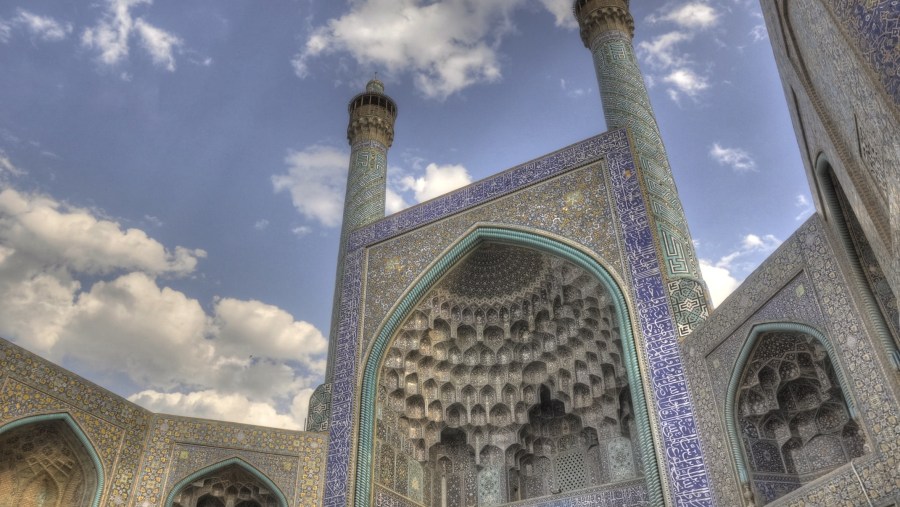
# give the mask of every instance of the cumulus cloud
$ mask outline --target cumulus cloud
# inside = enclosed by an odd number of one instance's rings
[[[386,188],[386,214],[392,214],[398,212],[406,208],[410,205],[401,195],[391,188]]]
[[[265,417],[271,424],[295,428],[303,421],[297,414],[306,406],[294,397],[309,390],[324,372],[327,343],[322,333],[311,324],[298,320],[280,308],[259,301],[217,298],[208,312],[199,301],[179,291],[160,284],[159,275],[181,276],[193,273],[203,251],[176,247],[170,250],[138,229],[127,229],[88,210],[64,204],[48,196],[24,193],[8,187],[0,193],[0,314],[0,334],[54,361],[68,361],[97,373],[126,376],[143,390],[134,397],[139,402],[181,407],[182,415],[219,415],[234,421]]]
[[[235,393],[221,393],[215,390],[208,390],[185,393],[163,393],[151,390],[143,391],[130,396],[129,400],[155,412],[250,424],[296,430],[304,429],[303,422],[307,415],[309,399],[313,391],[312,389],[303,389],[292,401],[290,413],[280,413],[269,404],[257,402]]]
[[[639,42],[636,47],[639,56],[657,75],[647,74],[648,82],[655,83],[660,79],[668,85],[667,93],[674,102],[679,103],[682,97],[687,96],[696,101],[700,94],[711,87],[709,76],[704,75],[695,70],[696,65],[688,53],[681,48],[683,44],[694,39],[699,32],[716,24],[719,18],[719,13],[715,8],[704,2],[690,2],[679,5],[669,6],[647,17],[651,23],[666,23],[678,25],[678,29],[659,35],[650,40]]]
[[[290,150],[284,161],[288,167],[288,173],[272,176],[272,182],[276,192],[287,191],[291,194],[292,201],[296,209],[306,218],[317,221],[328,228],[340,225],[342,218],[346,179],[349,165],[349,154],[343,150],[327,146],[314,145],[301,151]]]
[[[400,181],[400,189],[412,191],[416,202],[423,202],[469,184],[472,180],[466,168],[460,165],[440,165],[431,162],[425,169],[425,174],[418,177],[406,175]]]
[[[0,191],[0,241],[8,245],[14,245],[18,254],[47,265],[66,268],[78,273],[103,274],[126,270],[139,270],[154,274],[184,275],[194,271],[199,259],[207,256],[203,250],[178,247],[171,251],[139,229],[124,229],[114,221],[97,218],[91,211],[67,205],[45,195],[21,193],[11,188]]]
[[[98,61],[106,65],[115,65],[126,59],[129,53],[131,39],[136,38],[146,50],[154,63],[171,71],[175,70],[174,52],[184,44],[180,38],[160,28],[150,24],[144,19],[139,17],[135,20],[130,10],[141,4],[152,4],[152,0],[106,0],[105,9],[99,21],[95,26],[85,29],[81,37],[82,46],[98,51]]]
[[[664,77],[663,81],[673,86],[669,91],[673,99],[677,101],[679,94],[683,94],[693,98],[697,96],[700,92],[709,88],[709,84],[708,79],[697,74],[688,68],[681,68],[673,71]]]
[[[698,29],[704,29],[712,26],[716,24],[719,18],[719,14],[714,7],[704,2],[689,2],[682,5],[671,7],[660,13],[655,13],[648,18],[651,22],[668,21],[673,22],[685,28]]]
[[[246,354],[256,357],[276,358],[296,361],[316,373],[324,373],[324,364],[321,360],[321,355],[328,351],[326,341],[320,331],[307,322],[295,321],[292,315],[277,307],[253,300],[247,301],[228,298],[223,298],[216,302],[213,329],[220,352],[237,357]],[[247,337],[257,337],[248,342]]]
[[[714,264],[707,260],[701,258],[700,263],[701,272],[709,290],[713,305],[718,306],[723,301],[739,286],[740,282],[733,276],[728,268]]]
[[[718,142],[713,144],[708,155],[719,164],[731,167],[735,172],[750,172],[756,170],[756,163],[749,153],[742,149],[738,148],[729,148],[721,146]]]
[[[450,0],[439,2],[420,0],[361,0],[351,3],[350,11],[314,30],[292,61],[296,74],[302,78],[308,75],[310,62],[321,55],[338,52],[349,53],[360,65],[381,67],[391,73],[408,73],[412,75],[417,89],[430,98],[443,99],[473,84],[496,82],[502,77],[498,50],[502,37],[512,28],[511,13],[515,8],[527,4],[526,0],[497,0],[489,2],[474,2],[467,0]],[[544,3],[555,13],[557,1]],[[379,26],[378,30],[359,29],[365,26]]]
[[[700,264],[702,275],[709,289],[713,304],[717,306],[723,301],[738,287],[743,280],[763,259],[767,255],[774,251],[782,242],[772,234],[761,235],[751,234],[744,235],[736,249],[715,261],[700,258]]]

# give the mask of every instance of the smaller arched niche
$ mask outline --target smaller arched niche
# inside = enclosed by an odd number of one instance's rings
[[[734,413],[735,432],[745,461],[746,472],[759,501],[768,503],[818,478],[864,453],[864,436],[853,416],[839,377],[825,344],[814,332],[804,332],[805,326],[787,325],[781,330],[768,325],[769,330],[758,331],[751,336],[750,349],[730,405]]]
[[[181,481],[170,494],[167,505],[173,507],[288,507],[283,494],[263,475],[239,459],[233,459],[200,471]]]
[[[90,507],[98,504],[102,479],[96,460],[84,443],[83,436],[76,433],[77,427],[65,416],[41,416],[32,422],[24,421],[20,424],[10,425],[0,435],[0,507]]]

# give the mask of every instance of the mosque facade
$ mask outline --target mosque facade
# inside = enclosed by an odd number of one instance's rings
[[[664,145],[632,47],[634,25],[627,0],[575,0],[574,15],[597,74],[608,131],[385,218],[385,174],[398,108],[377,79],[349,103],[351,154],[326,377],[311,399],[307,431],[299,432],[151,413],[7,341],[0,340],[0,506],[311,507],[637,506],[900,505],[900,318],[896,296],[900,286],[900,12],[897,0],[767,0],[761,3],[817,211],[716,309],[710,304]]]

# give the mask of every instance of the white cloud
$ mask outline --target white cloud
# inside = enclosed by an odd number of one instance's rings
[[[179,37],[150,24],[142,18],[133,19],[131,9],[142,4],[152,4],[152,0],[106,0],[106,8],[101,18],[95,26],[84,30],[81,40],[83,46],[99,51],[98,60],[105,65],[115,65],[126,59],[129,53],[129,46],[131,37],[137,37],[156,65],[162,66],[171,71],[175,71],[174,51],[182,46],[183,42]]]
[[[695,97],[701,92],[709,87],[708,79],[697,74],[688,68],[681,68],[673,71],[663,78],[663,81],[674,86],[670,91],[681,93],[690,97]]]
[[[761,24],[754,26],[750,33],[754,43],[763,41],[768,39],[768,33],[765,24]]]
[[[150,4],[152,0],[107,0],[106,10],[96,26],[84,30],[81,41],[84,46],[99,50],[99,58],[102,63],[109,65],[117,64],[129,54],[129,37],[133,28],[133,19],[129,10],[134,6],[144,3]]]
[[[762,261],[764,257],[772,252],[781,245],[781,241],[773,235],[769,234],[760,236],[752,233],[743,237],[738,248],[715,261],[700,258],[700,264],[702,275],[709,289],[713,304],[717,306],[740,285],[744,277]]]
[[[8,43],[12,36],[12,26],[7,22],[1,19],[0,20],[0,43]]]
[[[740,282],[734,278],[728,268],[711,264],[709,260],[701,259],[700,264],[701,272],[709,290],[713,305],[718,306],[723,301],[738,287]]]
[[[312,231],[311,227],[307,226],[299,226],[292,229],[292,233],[298,237],[302,237],[307,235]]]
[[[25,27],[30,34],[44,41],[53,42],[65,39],[73,30],[72,25],[68,23],[61,23],[50,17],[41,16],[30,12],[20,8],[17,15],[11,22]]]
[[[61,203],[47,196],[20,193],[10,187],[0,192],[0,242],[13,246],[19,255],[47,265],[66,268],[78,273],[97,274],[108,274],[116,271],[139,270],[154,274],[186,275],[194,270],[200,258],[207,256],[203,250],[178,247],[171,251],[139,229],[123,229],[117,222],[96,218],[90,211]]]
[[[673,22],[685,28],[698,29],[703,29],[711,27],[717,23],[719,15],[715,8],[704,2],[690,2],[671,9],[661,14],[652,15],[648,18],[651,22],[668,21]]]
[[[677,65],[683,65],[687,63],[687,58],[685,55],[676,53],[677,45],[682,42],[690,40],[693,37],[688,33],[677,31],[673,31],[658,36],[649,41],[642,41],[637,45],[637,50],[642,59],[652,66],[656,68],[666,69]]]
[[[556,26],[571,29],[578,28],[578,24],[573,13],[573,2],[569,0],[540,0],[541,4],[555,17],[555,22]]]
[[[137,401],[152,406],[180,407],[178,413],[196,416],[210,416],[295,428],[302,423],[310,389],[324,372],[327,341],[320,331],[277,307],[256,300],[216,299],[209,314],[196,299],[158,283],[157,274],[184,275],[194,271],[200,252],[176,247],[173,253],[138,229],[123,230],[116,222],[95,216],[91,211],[66,205],[46,196],[22,193],[8,187],[0,193],[0,314],[0,334],[54,361],[67,361],[100,375],[109,374],[127,377],[143,391],[135,395]],[[304,392],[307,400],[295,398]]]
[[[795,206],[800,209],[799,213],[795,218],[796,221],[804,220],[810,216],[814,210],[814,208],[805,195],[801,194],[798,194],[795,199]]]
[[[259,219],[261,220],[257,220],[254,224],[254,229],[259,230],[257,231],[262,231],[268,228],[269,224],[269,221],[265,219]]]
[[[42,41],[49,42],[55,42],[63,40],[72,32],[73,28],[70,23],[63,23],[58,21],[51,17],[41,16],[20,8],[17,12],[16,16],[9,20],[0,19],[0,43],[7,43],[12,37],[12,32],[14,28],[21,27],[33,37]]]
[[[288,173],[272,176],[272,182],[276,192],[287,190],[291,195],[293,204],[302,215],[309,219],[315,220],[328,227],[334,227],[340,225],[342,218],[346,179],[349,163],[349,156],[347,152],[328,146],[315,145],[300,151],[290,151],[285,159],[288,169]]]
[[[576,87],[574,88],[570,87],[569,83],[564,79],[560,79],[560,87],[567,96],[571,98],[580,98],[586,96],[590,92],[590,88],[580,88]]]
[[[349,12],[314,30],[307,40],[305,46],[292,60],[296,74],[302,78],[308,75],[310,61],[319,56],[336,52],[347,52],[361,65],[386,69],[390,73],[410,73],[417,87],[426,97],[442,99],[474,84],[495,82],[501,78],[498,47],[503,36],[512,28],[511,11],[524,4],[527,0],[496,0],[488,2],[474,2],[467,0],[448,0],[441,2],[418,0],[360,0],[352,3]],[[377,26],[377,31],[360,27]]]
[[[267,403],[255,402],[243,395],[232,393],[221,393],[215,390],[208,390],[185,393],[163,393],[152,390],[146,390],[130,396],[129,400],[155,412],[203,418],[295,430],[302,430],[308,407],[309,395],[306,395],[306,406],[300,400],[296,404],[296,408],[287,414],[278,412],[274,407]],[[301,398],[300,394],[294,399]]]
[[[406,202],[404,198],[391,188],[386,188],[386,214],[392,214],[398,212],[408,207],[410,204]]]
[[[17,176],[21,176],[25,174],[25,171],[21,169],[14,165],[5,152],[0,148],[0,180],[6,175]]]
[[[170,71],[175,71],[175,62],[173,51],[177,48],[183,45],[183,41],[178,37],[163,30],[146,23],[143,19],[139,18],[134,25],[140,36],[143,47],[147,50],[156,65],[163,66]]]
[[[726,148],[715,142],[708,155],[719,164],[729,166],[736,172],[750,172],[756,170],[756,164],[750,154],[744,150],[739,148]]]
[[[247,355],[297,361],[316,373],[324,373],[324,364],[320,357],[327,351],[327,341],[319,330],[307,322],[295,321],[292,315],[277,307],[253,300],[247,301],[228,298],[218,300],[215,306],[215,316],[213,324],[219,352],[239,357]]]
[[[466,168],[460,165],[439,165],[432,163],[426,167],[424,175],[419,177],[405,176],[400,181],[400,189],[413,191],[416,202],[423,202],[469,184],[472,180]]]
[[[760,236],[753,234],[747,234],[742,241],[742,246],[745,252],[765,252],[767,253],[775,250],[781,243],[781,241],[771,234],[760,237]]]

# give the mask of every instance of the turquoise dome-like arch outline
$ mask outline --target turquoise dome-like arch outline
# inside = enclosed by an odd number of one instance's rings
[[[102,463],[96,451],[90,441],[80,427],[68,413],[64,413],[47,414],[27,417],[10,422],[0,427],[0,435],[6,432],[22,427],[43,422],[56,421],[62,421],[66,424],[86,450],[96,471],[97,477],[97,486],[91,502],[91,507],[99,507],[105,483],[105,478]]]
[[[823,345],[830,359],[846,402],[850,417],[856,420],[857,416],[851,390],[842,367],[837,358],[836,352],[832,344],[825,334],[809,325],[795,322],[768,322],[753,326],[742,348],[734,367],[729,381],[725,405],[725,419],[727,436],[741,485],[747,485],[751,481],[747,466],[747,461],[740,438],[736,415],[737,392],[743,377],[745,368],[755,348],[757,342],[762,335],[772,332],[798,332],[812,336]]]
[[[565,259],[583,269],[599,280],[612,298],[619,323],[632,399],[635,410],[639,442],[645,465],[645,478],[651,505],[663,506],[663,493],[651,431],[646,398],[638,361],[638,354],[627,302],[620,286],[596,258],[575,246],[531,230],[512,229],[495,226],[479,226],[469,232],[445,252],[415,283],[405,294],[375,336],[365,361],[362,383],[357,445],[356,478],[354,506],[366,507],[372,494],[372,464],[376,391],[379,370],[390,341],[417,303],[448,272],[466,255],[485,242],[494,242],[530,248]]]
[[[278,500],[280,507],[288,507],[288,501],[278,486],[273,483],[269,478],[253,466],[238,457],[234,457],[206,467],[199,470],[180,480],[170,491],[166,498],[165,507],[172,507],[176,496],[181,490],[195,481],[208,474],[235,464],[258,479],[268,488],[274,493]]]

